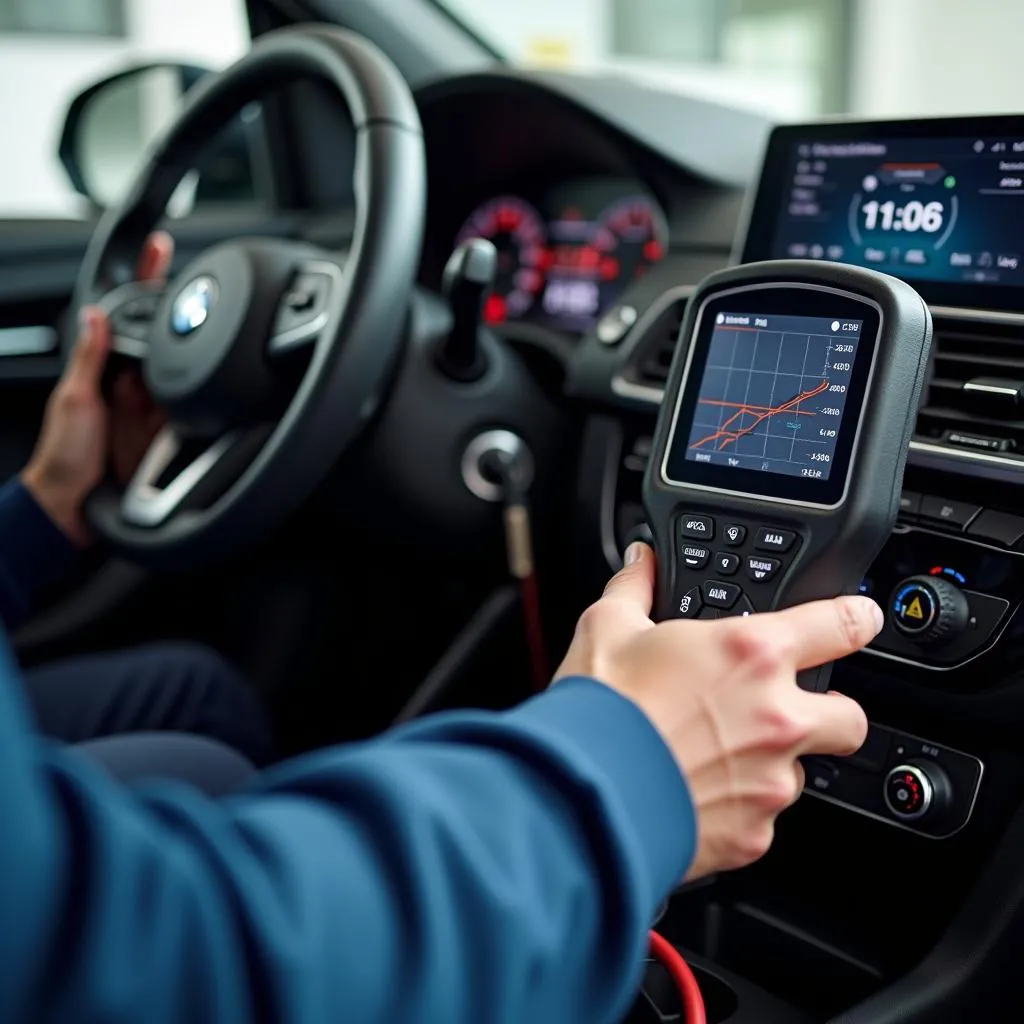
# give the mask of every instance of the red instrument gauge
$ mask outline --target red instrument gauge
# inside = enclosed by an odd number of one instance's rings
[[[544,289],[546,268],[550,260],[547,249],[547,233],[544,221],[536,209],[525,201],[513,196],[501,196],[485,202],[470,215],[457,236],[456,245],[477,237],[491,240],[498,252],[498,265],[494,291],[485,304],[484,317],[488,323],[495,324],[521,317],[528,312]]]
[[[598,220],[592,243],[600,254],[598,269],[602,282],[608,284],[618,282],[623,286],[643,276],[652,264],[659,262],[666,254],[668,242],[668,229],[664,216],[652,200],[640,194],[616,201],[604,211]]]

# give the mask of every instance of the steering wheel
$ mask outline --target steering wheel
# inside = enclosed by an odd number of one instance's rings
[[[312,492],[379,406],[398,354],[422,242],[426,196],[425,150],[416,104],[399,72],[380,50],[354,34],[324,26],[281,30],[262,37],[242,60],[195,89],[180,116],[162,137],[124,199],[105,214],[90,241],[76,286],[75,307],[98,303],[111,315],[115,352],[140,360],[146,385],[169,418],[123,492],[107,482],[90,497],[85,512],[90,527],[115,550],[138,563],[176,566],[205,561],[248,543],[280,521]],[[166,286],[126,282],[139,249],[205,144],[247,105],[295,79],[323,80],[345,100],[355,126],[355,229],[349,252],[335,253],[289,239],[247,238],[215,245],[194,259]]]

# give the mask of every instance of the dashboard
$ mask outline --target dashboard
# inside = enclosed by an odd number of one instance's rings
[[[616,300],[628,284],[642,279],[652,265],[663,260],[668,246],[668,229],[664,211],[638,181],[586,178],[561,182],[529,198],[513,193],[490,197],[471,210],[452,242],[454,246],[477,236],[492,241],[499,252],[496,285],[485,306],[484,319],[491,326],[514,322],[530,322],[566,332],[586,332]]]

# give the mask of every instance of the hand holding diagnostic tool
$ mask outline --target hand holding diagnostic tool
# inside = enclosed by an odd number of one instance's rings
[[[644,504],[660,560],[656,617],[711,619],[762,612],[855,592],[895,524],[906,457],[931,347],[931,317],[921,297],[907,284],[870,270],[810,261],[770,261],[728,269],[706,278],[692,298],[672,364],[643,487]],[[826,690],[831,666],[803,673],[799,683],[809,690]]]

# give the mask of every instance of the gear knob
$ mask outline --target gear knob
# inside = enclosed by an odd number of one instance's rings
[[[491,242],[477,237],[460,244],[453,252],[445,268],[442,284],[443,294],[448,301],[453,315],[453,326],[448,336],[441,344],[437,353],[437,362],[442,371],[455,380],[466,382],[480,379],[486,367],[478,342],[478,333],[482,320],[484,303],[493,289],[497,268],[497,250]]]

